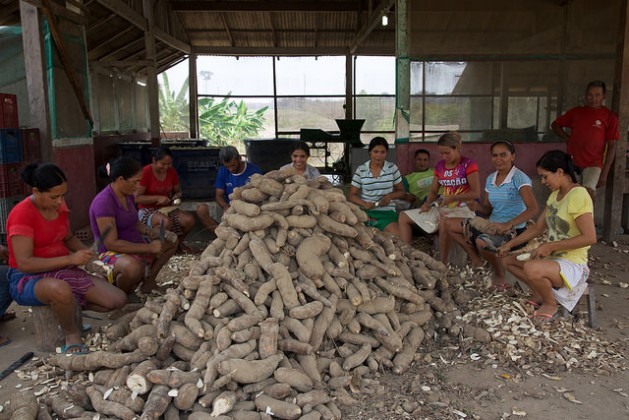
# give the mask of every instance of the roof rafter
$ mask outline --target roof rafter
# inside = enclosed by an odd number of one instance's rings
[[[267,1],[171,1],[171,7],[174,12],[198,12],[202,11],[213,12],[245,12],[249,11],[286,12],[316,12],[320,13],[329,12],[357,12],[361,11],[361,2],[357,0],[337,1],[316,1],[300,2],[280,0],[270,0]]]
[[[137,30],[137,28],[132,27],[134,26],[129,26],[112,36],[107,38],[104,40],[99,44],[90,48],[90,51],[94,51],[113,42],[114,41],[124,36],[129,32],[133,30]]]
[[[220,15],[221,20],[223,24],[231,46],[234,46],[234,40],[229,27],[224,13],[221,12]]]
[[[145,18],[121,0],[95,0],[101,5],[123,18],[143,31],[146,32],[147,28],[147,23]],[[163,29],[155,27],[154,30],[154,34],[156,39],[166,44],[187,54],[191,54],[191,49],[190,45],[174,37],[163,30]]]
[[[353,56],[356,53],[360,45],[371,33],[376,27],[380,24],[382,15],[386,12],[395,4],[395,0],[381,0],[378,6],[374,10],[369,17],[368,21],[354,38],[350,45],[350,52]]]
[[[273,46],[276,47],[277,45],[277,40],[276,31],[273,23],[272,16],[270,12],[267,12],[266,15],[268,18],[268,19],[272,34]]]

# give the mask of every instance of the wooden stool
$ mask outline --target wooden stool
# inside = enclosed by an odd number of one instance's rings
[[[464,249],[453,241],[451,242],[447,263],[455,267],[465,267],[468,263],[468,256]],[[433,247],[435,251],[439,251],[439,234],[437,233],[433,235]]]
[[[41,306],[35,306],[31,307],[33,316],[33,322],[35,331],[38,350],[49,352],[55,352],[57,347],[65,345],[65,335],[57,317],[53,312],[48,304]],[[80,305],[76,305],[74,316],[76,325],[81,329],[82,323],[82,314]]]
[[[592,328],[598,328],[598,322],[596,310],[596,306],[594,288],[594,284],[588,284],[581,298],[586,297],[587,299],[588,321],[588,326]],[[562,307],[562,315],[564,316],[573,315],[576,308],[572,311],[568,311],[567,309]]]

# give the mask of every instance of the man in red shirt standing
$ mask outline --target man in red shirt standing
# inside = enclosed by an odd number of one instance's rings
[[[604,186],[615,156],[616,146],[614,142],[619,139],[618,118],[616,114],[604,106],[606,91],[605,82],[596,80],[589,83],[586,89],[586,106],[579,106],[571,109],[554,121],[551,125],[552,131],[568,143],[567,150],[572,157],[581,178],[581,183],[588,191],[593,199],[596,188]],[[570,128],[570,135],[563,129]]]

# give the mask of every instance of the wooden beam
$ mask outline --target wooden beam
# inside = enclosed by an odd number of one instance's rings
[[[146,19],[132,8],[120,0],[96,0],[99,4],[120,16],[146,33],[147,27]],[[172,47],[180,50],[189,55],[191,49],[190,45],[172,36],[157,26],[154,29],[154,36],[160,41]]]
[[[157,70],[158,74],[163,72],[182,62],[187,59],[189,57],[185,55],[181,55],[181,53],[178,54],[180,54],[179,58],[175,60],[171,59],[167,63],[159,64],[158,65]]]
[[[116,49],[108,52],[108,53],[103,56],[97,58],[89,57],[94,61],[104,61],[113,56],[127,49],[132,47],[141,42],[144,42],[144,37],[141,37]],[[125,60],[130,57],[126,57],[122,59]],[[143,51],[142,49],[141,52]]]
[[[143,31],[146,31],[147,27],[146,19],[132,8],[125,3],[119,0],[96,0],[99,4],[108,9],[112,12],[116,14]]]
[[[138,30],[132,26],[128,26],[127,28],[122,30],[111,37],[105,39],[99,44],[90,48],[90,52],[94,51],[113,42],[119,38],[126,35],[126,34],[132,30]]]
[[[101,27],[107,25],[110,21],[111,20],[117,17],[118,17],[118,15],[114,13],[110,13],[106,18],[98,20],[98,22],[92,24],[92,23],[86,26],[86,30],[88,33],[93,32],[100,31]],[[91,1],[95,1],[97,0],[93,0]]]
[[[334,55],[346,55],[349,51],[347,47],[245,47],[235,47],[223,46],[219,47],[209,46],[195,46],[194,49],[201,55],[249,56],[259,55],[278,56],[311,56]],[[389,47],[362,47],[358,49],[356,53],[363,55],[386,56],[395,56],[395,45]]]
[[[376,8],[369,18],[368,21],[354,38],[350,45],[350,54],[355,55],[358,49],[362,43],[371,33],[377,26],[381,24],[381,19],[382,15],[388,11],[395,4],[395,0],[381,0],[381,1]]]
[[[131,61],[111,60],[97,60],[89,63],[96,67],[135,67],[133,66],[145,67],[151,63],[147,60],[135,60]]]
[[[152,145],[158,147],[160,143],[159,98],[159,86],[157,77],[156,60],[156,45],[154,31],[156,26],[155,21],[154,4],[152,0],[142,0],[143,10],[143,17],[147,23],[145,34],[145,59],[151,62],[146,68],[148,97],[149,123],[149,127]]]
[[[20,1],[20,18],[22,30],[22,38],[26,76],[26,82],[28,101],[28,107],[30,114],[30,126],[39,129],[40,134],[42,159],[48,161],[52,159],[52,148],[48,85],[46,66],[42,19],[37,7],[25,1]]]
[[[472,1],[450,0],[429,1],[425,0],[410,0],[410,9],[412,13],[419,12],[448,12],[450,13],[454,11],[459,13],[480,12],[484,13],[501,12],[516,12],[529,13],[533,8],[537,11],[556,11],[561,9],[561,5],[554,1],[544,0],[539,1],[523,0],[495,1]]]
[[[236,45],[234,44],[234,40],[229,27],[224,13],[220,12],[220,17],[224,27],[224,29],[228,37],[230,45],[232,46]]]
[[[91,127],[93,126],[94,122],[87,104],[84,92],[80,86],[77,74],[75,72],[69,53],[66,48],[62,36],[57,27],[56,19],[52,12],[52,8],[50,5],[50,0],[43,0],[43,11],[49,25],[51,34],[55,45],[57,49],[66,74],[75,95],[79,103],[82,112],[84,116],[89,122]]]
[[[189,75],[189,124],[190,138],[199,138],[198,109],[198,83],[197,60],[197,54],[194,52],[188,57],[189,61],[188,65]]]
[[[629,8],[627,0],[622,0],[619,15],[619,22],[613,99],[612,104],[612,110],[618,114],[620,137],[619,141],[613,142],[616,149],[616,156],[609,175],[611,182],[607,183],[605,190],[605,200],[603,232],[603,239],[609,243],[617,238],[621,227],[623,212],[623,205],[625,176],[627,141],[629,122],[629,64],[629,17]]]
[[[65,0],[66,4],[66,8],[72,10],[72,8],[67,6],[71,6],[75,8],[81,12],[78,14],[85,14],[86,12],[86,6],[82,3],[76,0]]]
[[[428,54],[414,55],[411,57],[413,61],[551,61],[555,60],[559,61],[602,60],[610,60],[616,58],[615,54],[603,53],[555,54],[514,54],[508,53],[506,54]]]
[[[349,34],[355,34],[356,30],[346,29],[348,30],[340,29],[319,29],[315,28],[319,34],[329,34],[333,35],[337,34],[343,36]],[[286,34],[309,34],[313,32],[313,29],[281,29],[273,28],[273,33]],[[210,35],[223,33],[225,31],[219,28],[217,29],[203,28],[205,29],[190,29],[186,31],[190,34],[205,34]],[[233,34],[264,34],[270,31],[267,29],[237,29],[231,28],[230,31]]]
[[[71,10],[60,5],[56,3],[51,3],[50,7],[53,14],[54,15],[62,17],[67,20],[74,23],[85,26],[87,25],[88,21],[87,17],[76,13]],[[44,7],[44,3],[40,0],[20,0],[25,1],[41,9]]]
[[[186,54],[190,54],[192,50],[190,44],[180,40],[169,34],[159,27],[155,27],[154,30],[155,39],[173,48],[181,51]]]
[[[210,12],[315,12],[319,13],[328,12],[351,12],[355,13],[361,11],[361,1],[290,1],[280,0],[258,1],[171,1],[171,7],[174,12],[201,12],[205,11]]]
[[[275,48],[277,45],[277,37],[276,30],[274,26],[271,13],[266,13],[266,15],[268,19],[272,34],[272,43]]]

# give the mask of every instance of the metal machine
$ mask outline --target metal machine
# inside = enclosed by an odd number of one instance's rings
[[[350,179],[352,174],[351,161],[351,151],[353,147],[362,147],[364,146],[360,139],[360,132],[365,120],[363,119],[335,119],[341,133],[337,134],[331,134],[319,129],[312,129],[302,128],[300,131],[300,140],[309,144],[311,151],[311,158],[309,162],[320,169],[321,173],[333,176],[334,180],[339,183],[343,183]]]

